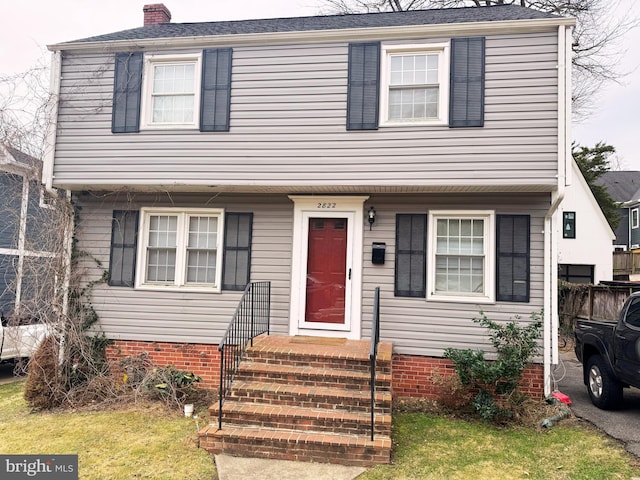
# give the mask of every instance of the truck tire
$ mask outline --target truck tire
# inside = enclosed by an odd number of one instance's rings
[[[604,410],[615,409],[622,403],[623,395],[623,385],[616,380],[604,359],[599,355],[594,355],[588,358],[585,368],[587,389],[592,403],[597,407]]]

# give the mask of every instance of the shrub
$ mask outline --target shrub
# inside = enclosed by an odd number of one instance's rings
[[[512,418],[517,407],[522,404],[522,396],[517,390],[523,371],[538,352],[542,327],[541,312],[532,313],[531,322],[526,325],[521,325],[518,317],[502,325],[490,319],[481,311],[480,316],[472,320],[488,329],[491,341],[496,353],[495,361],[486,359],[484,351],[462,350],[449,348],[445,350],[444,356],[453,362],[460,383],[475,394],[470,402],[478,415],[483,419],[498,422]]]

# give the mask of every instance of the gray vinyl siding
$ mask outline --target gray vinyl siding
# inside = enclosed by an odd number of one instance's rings
[[[423,298],[394,297],[395,217],[397,213],[426,213],[435,209],[488,209],[500,214],[531,214],[531,295],[529,303],[498,302],[482,308],[494,320],[507,320],[517,314],[526,320],[532,312],[541,310],[543,302],[543,218],[549,205],[549,195],[466,194],[462,195],[377,195],[370,198],[364,207],[374,206],[377,212],[376,221],[371,231],[363,218],[364,238],[362,339],[370,336],[373,295],[374,287],[381,286],[381,339],[394,342],[394,351],[398,353],[437,356],[448,346],[463,348],[479,348],[487,345],[486,331],[471,321],[482,307],[474,304],[427,301]],[[126,195],[111,194],[98,198],[79,194],[76,199],[82,207],[79,218],[78,249],[87,253],[80,268],[88,280],[100,279],[103,271],[97,262],[104,266],[109,266],[109,248],[112,211],[147,206],[221,207],[230,212],[254,212],[251,279],[272,281],[272,333],[288,334],[289,323],[293,214],[293,203],[284,195],[220,195],[216,197],[199,194],[145,195],[139,194],[126,199]],[[205,343],[217,344],[231,319],[242,292],[197,293],[138,290],[126,287],[112,287],[102,284],[93,290],[93,305],[100,318],[100,327],[109,338],[134,340]],[[372,265],[371,260],[371,242],[386,242],[387,248],[384,265]]]
[[[94,55],[63,53],[61,90],[54,176],[55,185],[77,187],[125,184],[129,186],[189,184],[194,190],[199,186],[328,186],[361,185],[396,186],[411,185],[432,188],[474,186],[518,187],[537,186],[551,191],[557,184],[557,30],[535,33],[486,36],[486,94],[484,127],[451,129],[446,126],[381,127],[378,131],[346,131],[347,43],[233,47],[232,92],[229,132],[202,133],[195,130],[146,130],[131,134],[111,134],[111,108],[113,85],[113,54]]]
[[[640,245],[640,226],[636,227],[630,226],[630,248],[637,248],[638,245]],[[630,209],[630,216],[632,216],[632,214],[633,210],[638,209],[640,210],[640,206],[635,206]]]
[[[23,194],[23,177],[18,175],[0,171],[0,248],[16,249],[18,244],[18,234],[20,223],[22,196]]]
[[[620,216],[620,221],[615,233],[616,238],[613,242],[614,245],[624,245],[629,249],[630,215],[630,208],[620,208],[618,212]]]
[[[365,206],[374,205],[377,213],[376,221],[371,231],[365,227],[364,234],[363,309],[362,326],[362,338],[370,338],[374,287],[381,286],[380,313],[380,339],[393,342],[396,353],[430,356],[441,356],[445,348],[480,348],[489,346],[486,330],[471,321],[482,310],[493,320],[506,321],[518,315],[524,320],[528,320],[532,312],[543,310],[543,227],[544,217],[549,207],[550,196],[543,194],[531,195],[515,195],[395,196],[391,197],[382,195],[371,196]],[[431,210],[493,210],[497,214],[531,214],[531,282],[529,303],[502,302],[478,305],[471,303],[431,301],[424,298],[394,297],[395,213],[418,213],[427,214]],[[386,260],[384,265],[372,265],[371,260],[371,246],[373,242],[386,242]],[[432,253],[427,251],[427,270]],[[431,287],[427,279],[427,290]]]
[[[273,333],[288,333],[289,302],[293,204],[286,196],[263,198],[254,196],[241,199],[226,196],[214,199],[207,195],[139,195],[129,199],[114,194],[98,201],[85,194],[75,197],[82,207],[78,222],[78,249],[88,255],[83,256],[79,268],[86,280],[99,279],[109,264],[112,210],[135,210],[145,206],[172,206],[224,208],[231,212],[254,212],[251,280],[270,280],[272,284],[271,320]],[[202,293],[138,290],[128,287],[111,287],[101,283],[93,291],[93,305],[99,316],[100,329],[110,338],[118,339],[216,344],[221,338],[234,313],[242,294],[237,291],[223,291],[219,293]]]

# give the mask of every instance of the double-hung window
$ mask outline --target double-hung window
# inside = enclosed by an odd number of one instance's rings
[[[481,303],[494,301],[494,216],[493,212],[477,212],[437,211],[431,213],[429,231],[429,289],[428,298],[436,300],[467,301]]]
[[[201,54],[191,54],[193,55],[161,56],[148,55],[146,59],[144,88],[146,93],[143,97],[143,123],[148,128],[160,128],[164,127],[179,128],[194,128],[198,127],[200,98]]]
[[[137,286],[143,288],[168,288],[200,290],[205,289],[219,291],[221,282],[223,213],[222,209],[197,209],[183,210],[170,208],[166,209],[142,209],[142,225],[138,256],[141,260],[138,264],[138,271],[136,275]]]
[[[448,95],[449,87],[448,44],[431,44],[427,45],[383,45],[382,66],[381,125],[393,125],[408,123],[431,124],[446,124],[448,117]]]

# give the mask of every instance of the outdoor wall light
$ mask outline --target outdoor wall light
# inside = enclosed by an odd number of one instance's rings
[[[371,206],[368,211],[368,220],[370,227],[370,231],[372,228],[372,226],[375,221],[376,212],[373,206]]]

